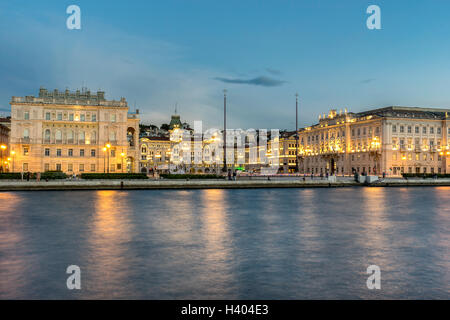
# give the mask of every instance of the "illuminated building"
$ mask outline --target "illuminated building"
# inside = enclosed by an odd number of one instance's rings
[[[15,152],[15,172],[26,171],[36,172],[53,171],[62,171],[72,175],[87,172],[137,172],[139,157],[138,139],[139,129],[139,112],[130,113],[126,100],[122,98],[118,101],[105,99],[104,92],[100,91],[94,94],[87,90],[72,92],[68,90],[61,92],[57,90],[50,92],[41,87],[38,96],[12,97],[11,103],[11,130],[10,149]]]
[[[321,115],[317,124],[299,130],[299,162],[300,172],[318,174],[322,173],[351,174],[355,172],[371,174],[386,174],[398,175],[402,173],[450,173],[449,142],[450,128],[448,115],[450,110],[406,107],[387,107],[358,113],[330,111],[327,115]]]

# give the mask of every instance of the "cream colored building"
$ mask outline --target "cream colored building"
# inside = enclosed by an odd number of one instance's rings
[[[388,107],[359,113],[338,112],[332,109],[327,115],[320,116],[318,124],[299,130],[299,156],[300,172],[309,174],[332,173],[349,175],[356,171],[360,173],[398,175],[402,173],[450,173],[450,159],[449,144],[450,126],[449,109],[436,109],[405,107]]]
[[[15,171],[43,172],[48,171],[61,171],[71,174],[95,172],[138,172],[139,150],[138,136],[139,130],[139,113],[128,113],[129,109],[124,97],[118,101],[105,99],[104,92],[100,91],[94,94],[87,90],[72,92],[68,90],[62,91],[55,90],[50,92],[41,87],[38,96],[12,97],[11,103],[11,127],[10,148],[15,154]]]
[[[171,142],[169,137],[145,137],[140,139],[140,149],[141,153],[140,162],[140,168],[141,172],[145,173],[149,173],[156,170],[159,172],[163,172],[169,170],[170,158],[173,143]]]

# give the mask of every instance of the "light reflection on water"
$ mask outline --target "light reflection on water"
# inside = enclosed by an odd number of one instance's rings
[[[428,188],[392,188],[189,190],[16,192],[0,192],[0,298],[79,298],[218,299],[385,298],[450,298],[450,187]],[[66,267],[72,264],[80,265],[82,272],[82,291],[69,291],[66,287]],[[382,273],[382,289],[376,292],[366,288],[366,267],[372,264],[380,265]]]

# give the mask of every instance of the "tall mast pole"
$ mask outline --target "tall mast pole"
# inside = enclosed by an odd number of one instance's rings
[[[296,93],[296,117],[295,121],[296,125],[295,133],[296,141],[296,147],[295,151],[296,161],[296,169],[295,169],[297,173],[299,172],[298,157],[298,143],[299,139],[298,134],[298,93]]]
[[[226,89],[223,90],[224,94],[224,123],[223,138],[224,144],[223,146],[224,150],[223,155],[224,159],[223,160],[223,172],[227,172],[227,168],[226,153],[226,114],[226,101],[227,95],[226,97],[227,91]]]

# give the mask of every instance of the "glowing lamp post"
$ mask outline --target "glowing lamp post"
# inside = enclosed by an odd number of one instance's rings
[[[123,162],[125,155],[125,154],[123,151],[121,154],[121,162],[122,174],[123,172]]]
[[[103,148],[104,156],[104,173],[106,173],[106,154],[107,148],[105,147]]]
[[[12,172],[14,172],[15,160],[15,151],[11,151],[11,154],[13,158],[12,159]]]
[[[109,144],[106,144],[106,148],[108,155],[107,170],[108,175],[110,172],[110,153],[109,149],[111,148],[111,144],[107,143]]]

